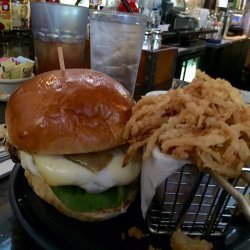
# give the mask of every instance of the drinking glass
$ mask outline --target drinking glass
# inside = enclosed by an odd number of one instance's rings
[[[37,67],[38,73],[40,73],[56,69],[60,69],[57,48],[62,46],[65,68],[83,68],[84,58],[84,44],[85,40],[88,15],[88,8],[77,6],[51,3],[37,2],[31,2],[31,7],[32,29],[34,44],[35,56],[38,68]]]
[[[90,30],[91,64],[92,69],[105,73],[119,82],[133,95],[136,81],[144,37],[145,27],[146,27],[147,17],[137,14],[109,11],[90,11]]]

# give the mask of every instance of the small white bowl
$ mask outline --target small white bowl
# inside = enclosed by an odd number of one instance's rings
[[[1,79],[0,77],[0,91],[1,93],[5,93],[12,94],[15,90],[17,88],[25,81],[34,77],[34,73],[33,72],[31,76],[27,78],[17,79]]]

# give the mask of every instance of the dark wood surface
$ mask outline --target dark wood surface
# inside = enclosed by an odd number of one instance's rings
[[[217,45],[210,45],[206,47],[206,49],[201,57],[200,56],[199,68],[205,71],[206,73],[215,78],[219,77],[228,80],[232,85],[241,89],[249,89],[249,83],[243,81],[244,72],[243,71],[248,49],[250,46],[250,41],[247,39],[243,39],[239,40]]]

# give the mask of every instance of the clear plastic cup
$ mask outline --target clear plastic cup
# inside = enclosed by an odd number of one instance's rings
[[[86,34],[86,30],[88,15],[88,8],[77,6],[40,2],[31,2],[32,34],[33,32],[34,47],[38,73],[40,73],[56,69],[60,69],[57,48],[62,46],[65,68],[83,68],[84,58],[84,45]]]
[[[105,11],[90,11],[90,36],[91,58],[91,68],[105,73],[124,85],[125,88],[133,95],[135,86],[142,48],[147,19],[145,16],[138,14],[124,13],[112,11],[113,12]]]

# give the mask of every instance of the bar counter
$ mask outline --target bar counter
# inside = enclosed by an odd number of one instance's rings
[[[249,82],[246,75],[244,75],[244,70],[247,54],[250,47],[250,42],[249,38],[245,37],[237,37],[230,39],[222,39],[221,43],[215,44],[211,43],[207,43],[205,53],[203,53],[199,62],[199,68],[214,78],[218,77],[223,78],[227,80],[235,87],[242,89],[249,90]]]
[[[240,36],[233,38],[234,37],[223,38],[220,43],[209,43],[209,41],[206,45],[206,47],[211,48],[218,49],[224,47],[229,46],[236,43],[239,43],[249,40],[249,38],[245,36]]]

